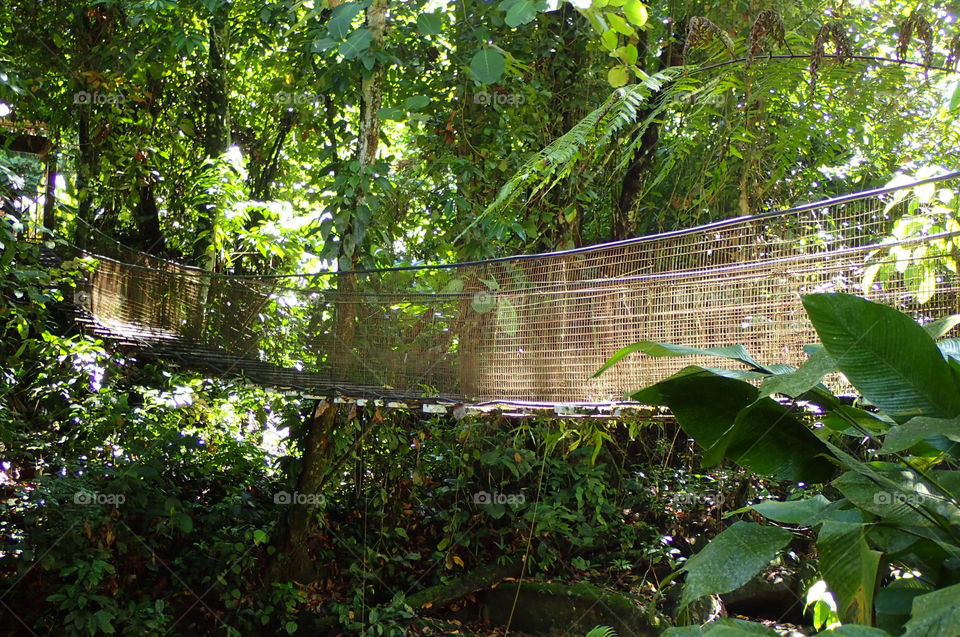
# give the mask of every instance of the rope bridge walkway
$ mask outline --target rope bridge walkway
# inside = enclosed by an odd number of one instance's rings
[[[573,250],[457,264],[286,276],[229,276],[188,267],[116,245],[103,255],[75,299],[87,329],[96,335],[221,375],[239,374],[258,384],[287,388],[307,395],[376,400],[378,404],[427,403],[440,412],[455,405],[514,407],[519,410],[547,407],[560,414],[618,414],[624,395],[692,364],[717,364],[709,358],[658,358],[633,354],[595,380],[591,376],[616,350],[642,339],[701,347],[742,344],[761,361],[798,365],[806,358],[802,347],[818,340],[800,304],[800,294],[831,291],[856,293],[897,307],[923,320],[960,312],[960,278],[953,260],[958,198],[952,198],[960,172],[899,187],[869,191],[777,212],[723,221],[695,228]],[[863,284],[879,268],[883,276]]]

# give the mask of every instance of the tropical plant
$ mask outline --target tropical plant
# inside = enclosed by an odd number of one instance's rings
[[[704,465],[730,460],[762,475],[800,486],[790,499],[761,501],[735,511],[740,517],[679,569],[686,576],[680,607],[686,607],[703,596],[724,594],[743,586],[790,546],[807,537],[815,542],[819,578],[807,598],[818,628],[829,626],[825,634],[876,635],[903,633],[912,637],[956,634],[960,629],[960,561],[960,472],[957,464],[960,436],[960,339],[943,338],[960,320],[957,316],[922,325],[895,309],[846,294],[812,294],[802,300],[822,344],[808,348],[809,358],[800,368],[759,364],[740,346],[700,349],[649,342],[636,343],[618,352],[599,373],[633,351],[658,356],[713,355],[740,362],[739,370],[692,366],[631,396],[636,401],[669,407],[684,430],[704,449]],[[667,632],[670,636],[775,633],[756,624],[748,628],[730,619],[703,626],[675,628]],[[825,376],[836,370],[863,396],[855,406],[840,398],[824,384]]]

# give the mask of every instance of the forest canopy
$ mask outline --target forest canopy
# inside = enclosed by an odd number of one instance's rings
[[[957,317],[934,316],[930,299],[956,308],[960,213],[956,179],[907,184],[960,170],[960,28],[955,4],[856,0],[733,0],[0,0],[0,617],[0,635],[507,635],[836,635],[859,636],[960,634],[960,488],[957,476],[960,360]],[[124,250],[140,268],[195,277],[204,309],[229,285],[240,292],[216,308],[225,331],[245,337],[266,324],[246,348],[289,370],[349,355],[349,341],[380,328],[386,346],[361,364],[434,364],[425,341],[463,353],[493,325],[515,338],[522,312],[497,297],[497,280],[474,281],[483,308],[446,269],[418,267],[573,249],[773,211],[890,185],[867,230],[850,227],[841,202],[812,212],[838,231],[796,252],[810,258],[832,236],[877,240],[845,289],[869,293],[911,279],[899,309],[810,285],[790,320],[811,327],[802,362],[753,358],[782,352],[769,344],[635,342],[578,376],[614,374],[634,356],[696,359],[693,365],[626,396],[647,411],[596,420],[466,411],[461,403],[447,413],[332,399],[184,364],[78,327],[87,283],[109,250]],[[391,300],[398,291],[441,297],[487,317],[452,337],[457,312]],[[610,304],[578,324],[618,339],[626,332]],[[377,314],[362,315],[350,302],[325,310],[323,295],[376,300]],[[171,333],[199,327],[171,311]],[[388,287],[369,272],[391,267]],[[420,397],[439,397],[438,388],[422,382]],[[717,327],[703,338],[730,338]]]

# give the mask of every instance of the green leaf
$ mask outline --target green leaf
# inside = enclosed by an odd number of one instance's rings
[[[488,48],[477,52],[472,59],[470,67],[472,72],[479,81],[484,84],[492,84],[498,81],[502,76],[505,70],[505,61],[503,55],[493,49]]]
[[[443,25],[443,15],[438,11],[428,13],[421,13],[417,18],[417,29],[419,33],[426,36],[437,35],[441,33]]]
[[[287,621],[284,627],[288,634],[292,634],[296,632],[298,628],[297,622],[291,621]]]
[[[869,626],[853,624],[849,624],[817,633],[817,637],[821,636],[836,637],[890,637],[888,633],[883,630]]]
[[[638,58],[638,51],[635,45],[629,43],[628,45],[617,48],[614,54],[628,65],[636,65]]]
[[[255,529],[253,535],[253,537],[255,544],[262,544],[268,542],[268,537],[267,533],[259,529]]]
[[[960,509],[943,495],[932,491],[913,471],[899,467],[876,468],[862,463],[860,468],[864,473],[849,471],[836,478],[832,483],[847,499],[860,509],[881,517],[887,522],[916,528],[931,526],[935,523],[917,512],[921,508],[954,524],[960,523]],[[928,475],[951,494],[960,493],[960,472],[948,471],[929,471]]]
[[[937,340],[943,337],[955,327],[960,324],[960,314],[953,314],[922,325],[923,328],[930,337]]]
[[[774,394],[779,394],[795,398],[806,393],[821,383],[824,376],[837,370],[836,366],[829,354],[824,348],[819,348],[799,368],[794,371],[769,377],[760,385],[760,396],[768,396]]]
[[[608,11],[605,15],[608,22],[614,30],[618,33],[629,37],[635,35],[634,29],[623,18],[616,14]]]
[[[534,0],[515,0],[509,3],[503,3],[500,8],[508,7],[504,21],[509,27],[514,28],[531,21],[535,18],[539,6],[545,4]]]
[[[604,48],[610,51],[613,51],[617,49],[618,39],[616,32],[612,29],[608,29],[601,33],[601,43]]]
[[[669,407],[680,425],[701,446],[708,450],[709,459],[716,462],[725,457],[757,473],[782,479],[815,483],[828,479],[834,472],[834,466],[822,456],[828,451],[823,442],[792,414],[788,408],[768,398],[758,399],[758,390],[748,383],[716,374],[704,368],[691,366],[657,384],[632,394],[633,399],[649,405],[663,405]]]
[[[330,37],[336,40],[341,40],[347,36],[352,30],[351,26],[354,19],[360,12],[363,8],[363,4],[359,2],[346,2],[335,7],[332,12],[331,16],[326,25]]]
[[[689,558],[682,568],[687,574],[681,599],[681,606],[685,606],[703,596],[730,592],[747,583],[753,576],[762,571],[789,542],[793,536],[791,532],[777,527],[765,526],[750,522],[739,521],[720,533],[698,553]]]
[[[916,597],[913,601],[911,618],[905,625],[906,630],[902,637],[940,637],[960,634],[960,583],[955,585]]]
[[[426,107],[431,101],[429,97],[425,95],[418,95],[405,99],[403,105],[407,110],[418,111]]]
[[[748,637],[752,636],[763,637],[779,637],[779,633],[764,625],[759,623],[730,618],[723,618],[705,625],[703,635],[706,637]]]
[[[377,116],[383,120],[394,120],[396,121],[403,120],[405,116],[405,112],[403,109],[392,107],[386,107],[378,109]]]
[[[943,436],[956,442],[960,442],[960,419],[943,419],[924,417],[916,417],[901,425],[890,428],[883,442],[880,453],[890,453],[907,449],[928,438],[936,436]]]
[[[638,0],[629,0],[624,4],[623,11],[626,17],[631,23],[637,26],[642,26],[648,22],[648,13],[646,7]]]
[[[622,359],[635,352],[641,352],[651,356],[660,357],[676,357],[694,355],[716,356],[742,362],[757,370],[764,371],[769,371],[753,359],[742,345],[738,345],[712,348],[700,348],[649,341],[641,341],[622,348],[607,360],[592,377],[598,377]]]
[[[768,519],[781,523],[805,526],[805,522],[822,512],[831,502],[821,494],[817,494],[811,498],[801,500],[783,501],[766,500],[755,505],[748,507],[744,510],[752,509]]]
[[[627,69],[622,66],[614,66],[608,72],[608,82],[612,87],[617,88],[626,85],[629,79],[629,75]]]
[[[860,524],[827,520],[823,524],[818,535],[817,545],[821,575],[837,599],[839,619],[846,623],[868,624],[872,622],[872,609],[874,590],[881,553],[870,549],[864,535],[864,525]]]
[[[361,53],[368,49],[372,41],[373,36],[371,31],[365,27],[360,27],[353,32],[346,41],[341,44],[339,48],[340,54],[346,59],[353,59],[359,57]]]
[[[912,319],[894,309],[847,294],[815,294],[803,296],[803,303],[823,344],[841,371],[866,398],[896,420],[902,421],[917,415],[950,418],[960,415],[960,395],[951,370],[932,338]]]

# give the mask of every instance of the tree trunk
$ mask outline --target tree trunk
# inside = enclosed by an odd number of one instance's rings
[[[382,87],[383,69],[381,63],[376,63],[369,76],[364,79],[361,84],[359,132],[357,150],[358,173],[361,178],[362,187],[352,208],[356,213],[347,225],[348,229],[341,239],[338,267],[341,271],[353,270],[359,261],[366,232],[367,220],[356,214],[366,208],[366,202],[369,186],[368,171],[376,160],[379,144],[381,124],[378,114],[382,101]],[[341,302],[336,305],[335,343],[331,358],[334,373],[345,370],[351,365],[351,350],[356,329],[358,279],[355,275],[342,275],[337,278],[337,295]],[[374,0],[366,11],[366,23],[372,34],[371,49],[376,50],[382,46],[385,31],[388,0]]]
[[[46,159],[46,169],[45,190],[43,212],[43,226],[51,231],[55,229],[55,205],[56,183],[56,177],[58,166],[57,158],[55,152],[49,152]]]
[[[306,497],[306,503],[291,501],[286,521],[286,532],[278,544],[278,560],[275,564],[274,579],[307,583],[315,579],[317,571],[309,551],[309,539],[315,528],[315,516],[324,479],[330,464],[332,449],[332,433],[337,420],[338,406],[330,401],[319,401],[306,425],[307,429],[304,437],[301,469],[296,488],[296,494],[302,498]]]
[[[227,35],[229,11],[229,4],[223,2],[212,14],[208,28],[208,55],[206,75],[204,79],[204,90],[207,106],[205,117],[204,150],[207,157],[216,160],[223,156],[230,145],[230,121],[227,85],[227,71],[224,53],[224,41]],[[205,269],[212,271],[216,269],[217,254],[216,235],[222,210],[222,202],[213,200],[201,214],[199,251],[202,255]]]
[[[90,104],[84,103],[77,105],[78,111],[78,147],[77,168],[75,180],[75,187],[78,202],[77,215],[81,222],[91,223],[93,203],[92,190],[92,179],[95,171],[96,155],[90,132]],[[75,232],[75,242],[81,246],[85,246],[87,239],[87,230],[84,223],[78,223]]]

